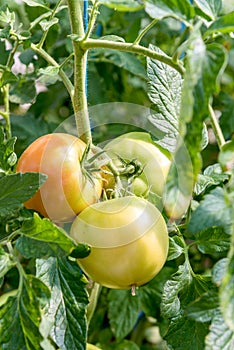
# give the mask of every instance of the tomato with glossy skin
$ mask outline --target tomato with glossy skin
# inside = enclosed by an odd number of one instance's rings
[[[85,273],[93,280],[109,288],[122,289],[128,289],[132,287],[143,285],[152,279],[162,268],[166,260],[168,252],[168,234],[166,224],[159,210],[152,204],[148,201],[142,198],[134,196],[128,196],[113,199],[97,203],[90,206],[80,213],[74,221],[71,227],[71,235],[77,242],[89,244],[91,248],[89,256],[82,259],[78,259],[78,263]]]
[[[114,139],[105,145],[104,149],[117,167],[121,165],[119,158],[120,157],[126,161],[130,161],[135,159],[141,163],[143,171],[133,181],[130,190],[135,194],[141,196],[147,196],[149,190],[160,196],[162,195],[165,182],[170,168],[171,162],[168,156],[162,152],[160,148],[153,142],[149,134],[144,132],[130,132]]]
[[[33,197],[25,203],[25,207],[36,210],[45,217],[47,217],[56,222],[67,222],[73,220],[77,214],[89,205],[96,202],[100,198],[102,190],[102,180],[99,174],[94,174],[91,179],[85,175],[82,169],[80,161],[87,145],[81,140],[73,135],[62,133],[46,134],[34,141],[22,154],[19,159],[16,170],[18,172],[38,172],[48,175],[47,179]]]

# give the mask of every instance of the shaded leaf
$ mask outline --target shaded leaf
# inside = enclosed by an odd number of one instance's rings
[[[41,219],[38,214],[34,213],[34,217],[30,219],[24,221],[22,226],[19,231],[23,236],[19,238],[16,242],[16,247],[21,253],[21,254],[27,258],[36,258],[54,256],[61,256],[68,255],[73,252],[74,249],[76,249],[76,255],[79,255],[79,249],[82,256],[88,255],[89,249],[87,245],[77,245],[65,231],[51,222],[49,219]]]
[[[223,278],[226,271],[227,264],[228,262],[228,258],[222,258],[224,259],[220,259],[213,267],[212,272],[212,282],[218,286],[220,286]]]
[[[48,21],[44,19],[41,22],[40,20],[40,25],[44,32],[45,31],[50,30],[48,29],[59,22],[57,21],[59,21],[57,17],[52,18],[54,19]]]
[[[7,175],[1,178],[0,179],[0,216],[6,216],[12,214],[12,211],[19,209],[25,201],[32,197],[34,194],[46,179],[46,175],[41,174],[37,173],[16,173],[18,174]]]
[[[212,186],[221,184],[229,179],[229,175],[222,172],[221,166],[219,164],[215,164],[210,166],[209,166],[204,170],[203,174],[199,174],[194,189],[194,194],[198,196],[198,195],[202,194],[205,190],[210,188]]]
[[[11,84],[9,98],[12,103],[21,104],[31,103],[35,101],[36,95],[35,81],[31,79],[27,80],[25,80],[21,78]]]
[[[137,11],[142,9],[143,8],[143,4],[139,1],[133,0],[100,0],[99,2],[104,5],[108,7],[113,8],[118,11]]]
[[[205,350],[221,350],[219,349],[231,350],[233,349],[234,341],[234,334],[224,321],[224,320],[220,311],[217,311],[215,316],[213,319],[211,324],[209,333],[206,338],[205,345]]]
[[[12,260],[10,255],[0,246],[0,278],[2,278],[9,270],[10,269],[15,265],[15,262]]]
[[[184,251],[184,241],[178,236],[172,236],[174,237],[169,237],[169,250],[167,260],[169,261],[175,259],[181,255]]]
[[[222,8],[222,1],[220,0],[194,0],[194,2],[202,13],[203,13],[207,16],[212,20],[215,20],[217,17]]]
[[[158,129],[163,133],[163,137],[157,142],[163,147],[170,151],[174,151],[178,133],[178,121],[180,113],[180,106],[182,83],[183,81],[181,75],[176,70],[165,64],[156,60],[147,57],[148,94],[148,95],[153,105],[152,106],[151,114],[149,117],[149,121]],[[150,44],[150,49],[160,53],[162,53],[162,51]]]
[[[42,259],[37,259],[37,275],[49,288],[51,292],[50,304],[45,315],[47,322],[51,324],[51,329],[50,334],[54,342],[63,350],[85,350],[87,332],[86,315],[86,307],[88,303],[88,295],[85,287],[86,283],[83,278],[83,276],[77,264],[64,258],[59,258],[57,259],[52,257],[46,260]]]
[[[14,154],[14,150],[16,139],[16,137],[13,137],[7,140],[5,140],[5,135],[2,128],[0,126],[0,172],[7,173],[11,172],[12,165],[13,166],[14,166],[17,160],[17,157],[15,153]]]
[[[227,253],[230,247],[230,235],[226,234],[223,229],[219,227],[214,227],[216,228],[210,228],[203,231],[198,232],[196,235],[196,239],[198,247],[199,250],[204,254],[208,254],[212,255],[217,256],[217,254],[222,254]]]
[[[12,82],[17,81],[17,78],[12,72],[5,70],[1,76],[0,79],[0,87],[1,87]]]
[[[205,37],[217,32],[225,33],[229,33],[234,31],[234,11],[222,16],[210,25],[205,33]]]
[[[230,234],[230,229],[232,221],[231,206],[230,200],[225,190],[220,187],[213,189],[209,194],[207,194],[204,198],[200,203],[200,204],[192,214],[188,226],[188,232],[195,234],[198,232],[214,226],[219,226],[223,227],[226,233]]]
[[[175,17],[181,20],[182,21],[186,19],[186,20],[194,17],[195,13],[194,9],[190,2],[191,1],[185,0],[186,1],[172,0],[167,1],[161,0],[147,0],[146,3],[146,11],[150,17],[155,18],[162,19],[169,16]]]
[[[165,266],[164,266],[162,270],[149,282],[145,285],[140,287],[138,291],[137,290],[137,295],[139,295],[140,301],[140,307],[144,312],[147,316],[151,316],[155,318],[157,318],[159,312],[162,292],[165,283],[171,276],[174,271],[175,270],[169,267]]]
[[[186,309],[186,315],[190,318],[198,322],[202,322],[203,323],[211,321],[212,319],[215,315],[219,306],[219,299],[218,292],[216,289],[212,289],[207,292],[203,294],[200,298],[196,299],[194,302],[190,303]]]
[[[109,303],[108,306],[108,316],[111,328],[117,340],[123,339],[131,331],[137,320],[140,309],[139,298],[137,294],[134,298],[129,290],[111,290],[108,296]]]
[[[168,328],[168,330],[164,338],[168,342],[166,343],[171,345],[171,349],[176,350],[183,350],[187,349],[192,350],[200,350],[204,349],[205,338],[208,332],[208,323],[202,323],[194,321],[180,315],[176,318],[172,319]]]
[[[36,7],[40,7],[44,8],[48,10],[49,9],[46,5],[46,2],[43,0],[23,0],[23,2],[27,4],[29,6]]]
[[[43,340],[43,336],[41,335],[39,330],[41,319],[41,305],[44,305],[47,301],[49,297],[49,290],[42,282],[32,275],[27,275],[23,280],[22,288],[16,296],[8,298],[5,304],[0,307],[0,342],[1,348],[6,349],[22,350],[23,349],[33,349],[38,350],[42,349],[40,344]]]
[[[228,259],[226,262],[225,270],[222,281],[221,282],[220,295],[220,299],[221,311],[223,315],[223,317],[228,327],[234,332],[234,247],[232,246],[229,253]]]
[[[167,280],[164,286],[163,291],[161,303],[161,312],[163,317],[170,318],[177,317],[180,313],[181,305],[179,297],[179,293],[184,290],[192,283],[192,279],[188,265],[185,263],[184,265],[180,265],[177,272],[173,274],[171,279]]]

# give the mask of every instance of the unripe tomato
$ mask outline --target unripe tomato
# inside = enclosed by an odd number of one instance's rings
[[[71,226],[71,236],[78,242],[87,244],[91,246],[91,252],[89,256],[83,259],[78,259],[79,265],[88,276],[95,281],[109,288],[124,289],[128,289],[134,286],[139,286],[145,284],[155,276],[161,269],[166,261],[168,250],[168,236],[166,224],[160,212],[153,204],[142,198],[134,196],[129,196],[125,197],[117,198],[93,204],[80,213]]]
[[[104,149],[118,168],[120,164],[119,156],[126,161],[136,160],[141,163],[143,171],[133,181],[130,189],[134,194],[144,196],[148,193],[148,189],[160,196],[162,195],[165,182],[170,168],[171,162],[167,155],[162,152],[152,140],[148,133],[140,132],[132,132],[120,136],[107,143]]]
[[[84,152],[86,145],[83,141],[76,137],[65,133],[56,133],[54,134],[48,134],[41,137],[34,141],[23,153],[19,159],[16,170],[18,172],[38,172],[48,175],[47,179],[34,196],[25,203],[26,207],[34,210],[56,222],[64,222],[72,220],[76,215],[89,205],[97,201],[100,197],[102,190],[102,182],[98,174],[92,176],[92,180],[86,176],[82,169],[80,161]]]

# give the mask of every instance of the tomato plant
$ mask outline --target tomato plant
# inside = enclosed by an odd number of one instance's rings
[[[103,350],[214,350],[233,349],[234,329],[234,194],[234,150],[233,95],[234,79],[233,2],[228,0],[146,0],[142,1],[126,0],[0,0],[0,326],[0,348],[6,350],[42,350],[99,348]],[[161,236],[166,231],[170,247],[162,246],[162,259],[156,254],[158,232],[152,220],[154,213],[162,224]],[[130,240],[142,232],[151,221],[152,225],[146,234],[121,246],[109,246],[122,234]],[[136,203],[147,203],[142,220],[128,221],[137,215]],[[132,202],[118,213],[113,214],[114,203],[128,202],[130,196]],[[87,233],[81,243],[79,233],[85,224]],[[132,295],[130,285],[141,284]]]
[[[87,206],[95,202],[100,198],[102,190],[102,181],[97,173],[90,178],[86,175],[81,163],[82,157],[85,151],[86,146],[83,141],[69,134],[56,133],[42,136],[33,142],[23,153],[20,157],[16,169],[17,172],[36,172],[46,174],[48,177],[45,182],[32,198],[24,203],[27,208],[36,210],[45,217],[47,217],[56,222],[70,221]]]
[[[91,248],[91,252],[88,257],[79,260],[80,266],[92,279],[100,284],[110,288],[124,289],[128,289],[143,285],[149,281],[160,271],[166,260],[168,251],[168,236],[166,224],[161,214],[156,207],[146,200],[133,196],[128,196],[97,203],[90,206],[79,215],[72,224],[71,231],[71,235],[77,242],[89,244]]]

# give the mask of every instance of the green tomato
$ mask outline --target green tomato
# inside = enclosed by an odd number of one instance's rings
[[[85,273],[93,280],[109,288],[122,289],[128,289],[132,287],[143,285],[152,279],[161,269],[166,261],[168,250],[168,234],[166,224],[160,212],[153,204],[142,198],[134,196],[127,196],[113,199],[93,204],[81,212],[74,221],[71,227],[71,235],[77,242],[89,244],[91,248],[91,252],[89,256],[82,259],[78,259],[78,263]]]
[[[118,168],[120,165],[120,157],[126,161],[137,160],[142,166],[143,172],[135,177],[130,188],[130,191],[139,196],[146,196],[149,190],[160,196],[162,195],[165,182],[170,168],[171,162],[168,156],[162,152],[152,140],[149,134],[142,132],[130,132],[114,139],[107,144],[104,149]]]

